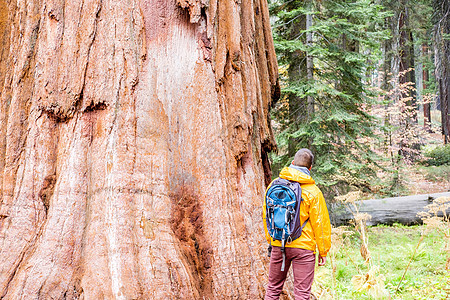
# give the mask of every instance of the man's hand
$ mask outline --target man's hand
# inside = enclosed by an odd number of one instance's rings
[[[324,266],[326,262],[326,257],[323,257],[319,255],[318,258],[318,266]]]

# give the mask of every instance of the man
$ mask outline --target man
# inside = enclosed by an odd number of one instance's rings
[[[331,228],[329,216],[325,201],[322,193],[310,175],[310,171],[313,163],[314,157],[310,150],[304,148],[297,152],[291,165],[281,170],[279,177],[291,181],[295,181],[300,183],[302,201],[300,207],[300,224],[305,224],[301,236],[285,245],[285,252],[283,257],[281,241],[273,240],[269,235],[266,222],[266,205],[264,200],[263,215],[266,238],[272,247],[271,260],[270,260],[268,285],[265,296],[265,300],[279,299],[290,266],[292,263],[294,278],[294,290],[295,300],[310,299],[311,287],[314,278],[315,256],[317,247],[319,253],[318,260],[319,267],[325,265],[327,252],[329,251],[331,243]],[[282,271],[283,259],[285,264],[284,270]]]

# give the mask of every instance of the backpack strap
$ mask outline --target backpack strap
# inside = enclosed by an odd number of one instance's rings
[[[306,225],[309,220],[309,216],[307,219],[302,225],[300,229],[300,234],[301,236],[302,232],[303,229]]]
[[[299,238],[302,234],[303,228],[304,228],[309,220],[309,216],[301,226],[300,229]],[[301,204],[303,201],[301,197],[301,196],[300,194],[299,210],[299,219],[300,217],[300,212],[301,214],[300,208],[301,210]],[[300,188],[301,188],[301,184],[299,183],[300,184]]]
[[[304,228],[309,220],[309,216],[305,221],[300,228],[300,236],[301,236],[303,228]],[[301,200],[299,205],[301,206],[301,202],[304,202],[302,201]],[[300,186],[301,188],[301,183]],[[300,212],[300,207],[299,210]]]
[[[281,272],[284,272],[285,268],[285,261],[286,257],[285,252],[285,244],[286,240],[285,235],[285,231],[283,230],[282,244],[281,250],[282,254],[282,261]]]

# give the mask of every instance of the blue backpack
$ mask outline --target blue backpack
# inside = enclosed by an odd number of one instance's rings
[[[309,217],[301,226],[300,221],[300,207],[302,199],[301,196],[301,187],[300,183],[280,178],[276,178],[272,183],[266,194],[265,200],[266,202],[266,223],[269,234],[273,239],[281,241],[282,245],[281,249],[283,256],[281,271],[284,271],[285,263],[285,245],[300,237],[302,233],[302,230],[308,221]],[[271,252],[271,246],[269,246],[269,257]]]

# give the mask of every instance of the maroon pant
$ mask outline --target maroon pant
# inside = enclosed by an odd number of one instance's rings
[[[295,300],[310,300],[311,288],[314,277],[315,257],[314,251],[295,248],[285,248],[286,257],[285,264],[285,271],[281,272],[282,260],[281,247],[273,247],[269,269],[269,275],[268,286],[266,291],[265,300],[278,300],[283,289],[283,286],[290,266],[292,263],[294,278],[294,290]]]

